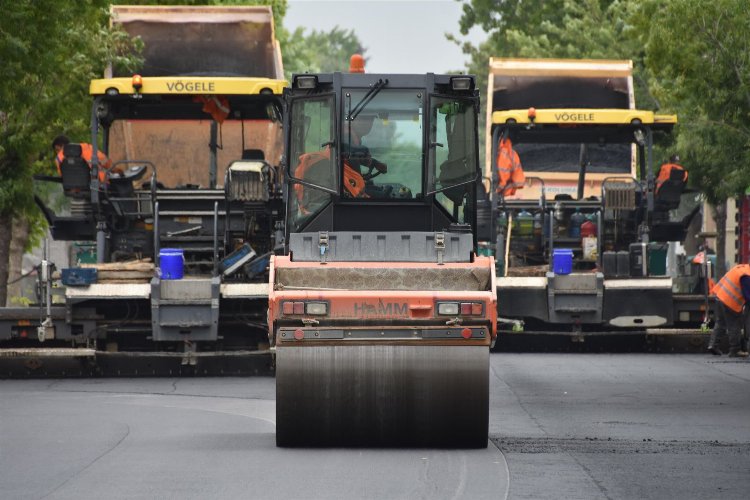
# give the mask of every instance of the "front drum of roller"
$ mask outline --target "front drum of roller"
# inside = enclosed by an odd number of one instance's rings
[[[487,446],[489,401],[489,351],[488,346],[430,345],[313,345],[279,345],[276,350],[277,430],[277,446],[285,447],[358,446],[465,448],[483,448]]]

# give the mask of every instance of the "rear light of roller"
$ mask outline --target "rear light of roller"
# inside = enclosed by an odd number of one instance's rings
[[[306,314],[311,315],[326,315],[328,312],[328,304],[325,302],[307,302],[305,305],[305,310]]]
[[[482,302],[441,302],[437,304],[437,309],[438,315],[445,316],[481,316],[485,310]]]
[[[328,314],[328,302],[314,301],[309,302],[301,301],[284,301],[281,308],[283,316],[294,316],[311,315],[320,316]]]
[[[437,310],[439,315],[446,315],[455,316],[459,315],[460,307],[459,303],[444,302],[438,304]]]
[[[285,315],[293,315],[294,313],[294,302],[287,301],[282,303],[282,314]]]

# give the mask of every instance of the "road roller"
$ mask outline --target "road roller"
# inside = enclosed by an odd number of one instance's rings
[[[275,353],[277,391],[276,444],[282,447],[407,447],[482,448],[488,445],[489,352],[496,336],[495,266],[493,258],[477,251],[478,204],[484,193],[478,160],[477,125],[479,98],[474,76],[429,74],[421,75],[353,73],[295,74],[285,93],[285,168],[287,192],[285,253],[272,257],[269,276],[269,337]]]

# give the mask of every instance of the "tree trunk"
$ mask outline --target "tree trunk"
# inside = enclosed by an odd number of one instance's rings
[[[7,300],[7,287],[9,268],[9,258],[10,244],[12,236],[12,218],[8,215],[4,214],[0,216],[0,305],[5,305]]]
[[[714,206],[714,218],[716,225],[716,278],[717,280],[723,276],[726,272],[726,231],[727,209],[727,204],[726,200],[724,200]]]
[[[13,300],[24,295],[24,283],[19,279],[23,273],[23,258],[29,238],[29,221],[24,217],[13,219],[12,238],[10,245],[9,268],[9,281],[20,280],[15,283],[9,284],[7,291],[7,306],[16,305]]]

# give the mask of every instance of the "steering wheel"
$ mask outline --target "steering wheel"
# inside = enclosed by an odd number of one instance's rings
[[[361,175],[365,181],[370,180],[385,172],[385,171],[377,168],[377,165],[385,165],[370,157],[369,160],[369,165],[362,165],[367,168],[367,172]]]
[[[377,160],[372,157],[368,147],[360,145],[345,148],[344,154],[347,156],[344,158],[349,160],[351,166],[355,166],[359,170],[366,169],[365,173],[361,174],[363,179],[366,181],[370,180],[379,175],[387,172],[387,165]]]

